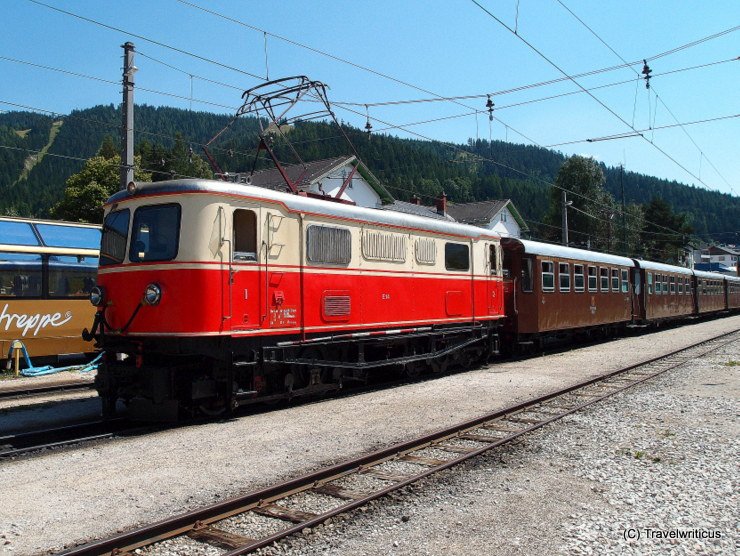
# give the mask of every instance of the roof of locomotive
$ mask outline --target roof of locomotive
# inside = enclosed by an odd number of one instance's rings
[[[692,269],[687,268],[668,264],[650,261],[635,259],[639,267],[645,269],[655,271],[671,272],[676,273],[691,275],[693,273]]]
[[[205,179],[183,179],[144,183],[136,183],[136,192],[132,195],[125,190],[118,192],[108,199],[106,206],[147,196],[200,193],[240,197],[281,204],[291,211],[344,219],[361,221],[381,225],[419,230],[475,238],[497,238],[487,230],[479,227],[449,221],[393,211],[362,207],[354,205],[313,198],[259,187],[253,185]]]
[[[525,253],[577,260],[587,262],[610,264],[633,267],[636,265],[633,260],[625,257],[592,251],[568,247],[556,244],[543,243],[530,240],[526,240],[513,238],[504,238],[501,243],[508,244],[520,243]]]

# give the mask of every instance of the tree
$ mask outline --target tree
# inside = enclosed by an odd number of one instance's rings
[[[88,160],[81,172],[70,177],[67,181],[63,199],[50,210],[51,217],[71,221],[102,223],[103,215],[102,207],[106,200],[119,189],[121,161],[120,155],[114,155],[111,159],[100,156],[94,157]],[[151,181],[151,174],[140,170],[140,157],[135,157],[134,180],[139,181]]]
[[[191,149],[187,147],[182,135],[178,132],[175,138],[175,145],[170,149],[156,144],[152,146],[145,141],[139,145],[138,152],[141,157],[143,167],[152,171],[152,181],[160,181],[177,178],[213,178],[213,171],[209,164]]]
[[[97,154],[102,157],[108,159],[113,159],[118,153],[113,141],[113,139],[110,134],[106,134],[103,139],[101,146]]]
[[[569,243],[587,245],[594,249],[612,250],[613,238],[616,229],[613,220],[617,211],[613,196],[604,188],[605,178],[601,167],[594,159],[577,156],[573,156],[564,162],[558,173],[554,188],[551,190],[549,211],[545,218],[546,230],[543,235],[549,240],[560,241],[562,231],[562,194],[565,190],[567,199],[571,204],[568,213]]]
[[[658,261],[674,264],[678,262],[680,252],[688,243],[690,237],[694,232],[694,228],[689,224],[686,214],[675,214],[668,203],[657,197],[653,197],[650,202],[644,206],[645,222],[641,236],[642,243],[645,247],[648,257]]]

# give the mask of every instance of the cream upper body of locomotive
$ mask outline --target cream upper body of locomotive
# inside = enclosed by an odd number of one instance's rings
[[[444,257],[438,255],[432,260],[419,254],[420,246],[425,240],[434,242],[434,250],[439,254],[444,242],[471,244],[483,241],[488,245],[499,245],[499,238],[486,229],[437,218],[431,218],[307,197],[250,185],[211,180],[184,179],[149,183],[136,183],[134,192],[120,191],[106,202],[106,214],[128,208],[133,213],[137,207],[178,203],[182,210],[178,251],[172,262],[178,263],[217,262],[233,257],[234,245],[229,244],[234,235],[234,213],[240,210],[252,211],[256,216],[256,261],[282,264],[299,266],[304,248],[306,229],[313,224],[353,230],[350,267],[400,270],[432,272],[445,271]],[[404,238],[410,254],[395,258],[368,256],[368,240],[362,236],[381,231],[387,238]],[[472,274],[488,274],[487,261],[482,249],[480,254],[471,253]],[[129,263],[128,254],[123,263]]]

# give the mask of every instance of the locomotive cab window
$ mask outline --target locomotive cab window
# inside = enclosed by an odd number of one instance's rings
[[[107,215],[104,222],[102,231],[100,253],[100,266],[106,266],[122,263],[125,257],[126,251],[126,245],[128,237],[130,213],[129,209],[125,209],[118,211],[112,212]]]
[[[559,288],[561,292],[570,292],[571,286],[570,265],[567,263],[559,263]]]
[[[500,268],[500,258],[499,251],[495,245],[489,245],[489,258],[490,274],[495,276],[501,275]]]
[[[541,263],[542,291],[546,292],[550,292],[554,291],[555,285],[554,267],[554,263],[550,261],[542,261]]]
[[[255,211],[243,209],[234,210],[233,219],[233,241],[234,249],[233,260],[242,262],[257,261],[257,217]]]
[[[445,266],[447,270],[454,270],[465,271],[469,270],[470,264],[469,245],[453,243],[445,243]]]
[[[179,239],[181,208],[179,204],[165,204],[139,207],[135,210],[129,255],[129,259],[133,262],[170,261],[176,257],[179,246]]]
[[[584,266],[577,263],[574,267],[574,288],[575,292],[583,292],[585,288]]]

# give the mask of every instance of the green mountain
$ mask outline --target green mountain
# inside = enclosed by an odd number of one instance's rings
[[[416,193],[428,204],[443,190],[453,203],[490,199],[511,198],[531,227],[535,238],[541,236],[539,226],[548,210],[549,189],[566,157],[558,152],[527,145],[479,140],[456,146],[375,134],[369,137],[362,130],[342,125],[364,162],[398,200],[408,200]],[[109,105],[75,111],[68,116],[53,117],[27,112],[0,113],[0,213],[46,217],[50,208],[60,200],[68,177],[80,171],[86,159],[97,153],[106,134],[119,144],[121,117],[119,108]],[[633,172],[620,173],[620,169],[603,166],[607,190],[621,203],[623,187],[626,203],[647,204],[654,195],[664,200],[677,213],[686,213],[698,236],[705,238],[737,229],[740,218],[740,198]],[[232,122],[232,116],[141,105],[136,107],[135,122],[137,149],[151,164],[159,147],[171,148],[179,134],[195,154],[202,154],[201,146]],[[220,168],[226,171],[249,171],[254,163],[257,140],[257,121],[251,117],[236,120],[209,148]],[[288,132],[304,160],[316,160],[349,153],[347,145],[335,127],[321,122],[305,122],[294,125]],[[277,140],[275,147],[281,159],[291,163],[291,152]],[[262,151],[257,163],[258,168],[270,166]],[[157,168],[146,168],[157,176]]]

